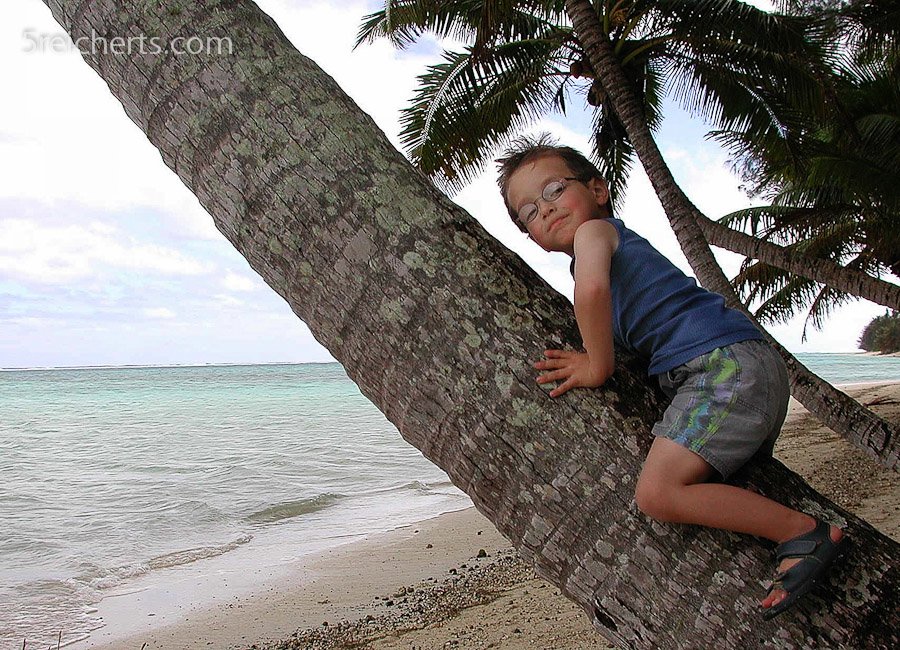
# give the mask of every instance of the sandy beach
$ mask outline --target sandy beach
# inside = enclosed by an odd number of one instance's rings
[[[444,648],[608,648],[581,610],[527,567],[493,525],[472,507],[345,545],[310,559],[287,575],[264,581],[251,590],[226,595],[213,605],[166,607],[162,599],[142,601],[140,593],[125,593],[102,601],[98,609],[107,625],[71,648],[132,649],[257,648],[271,650],[293,648],[355,648],[425,650]],[[900,540],[900,486],[895,473],[882,469],[816,421],[794,401],[776,450],[776,456],[828,497],[857,514],[896,540]],[[900,383],[852,385],[843,389],[886,418],[900,422]]]

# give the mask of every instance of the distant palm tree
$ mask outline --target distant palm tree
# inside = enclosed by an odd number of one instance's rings
[[[900,11],[894,6],[893,19],[896,29],[876,40],[866,37],[889,23],[888,3],[856,2],[821,13],[832,21],[831,40],[842,45],[828,52],[833,74],[824,79],[830,93],[824,114],[811,115],[795,110],[801,128],[785,131],[773,129],[764,134],[725,129],[715,134],[740,161],[739,168],[751,192],[769,198],[770,205],[737,211],[719,220],[730,225],[750,226],[760,236],[780,243],[799,254],[826,258],[872,275],[891,273],[900,278],[900,185],[897,181],[900,164],[900,54],[896,43],[900,34]],[[787,320],[801,309],[808,309],[807,322],[820,329],[830,309],[850,299],[848,294],[794,275],[761,261],[747,260],[735,280],[747,300],[765,299],[755,313],[763,321]],[[810,12],[809,5],[799,9]]]
[[[675,182],[652,137],[651,128],[658,119],[662,85],[667,82],[689,107],[727,127],[765,132],[773,122],[772,105],[789,92],[792,103],[812,113],[822,104],[819,76],[824,73],[817,31],[825,28],[815,16],[775,16],[734,0],[604,1],[598,9],[588,1],[542,2],[398,0],[366,18],[358,41],[385,35],[402,47],[427,31],[473,41],[463,54],[445,54],[446,61],[424,75],[416,103],[404,113],[404,138],[415,160],[433,175],[441,171],[452,188],[475,173],[493,146],[511,136],[513,129],[543,110],[564,105],[566,80],[587,70],[592,79],[589,100],[599,108],[595,155],[616,189],[621,187],[634,152],[638,154],[688,260],[702,285],[725,296],[730,305],[747,311],[713,257],[704,234],[728,229],[707,219],[686,197]],[[900,427],[888,423],[809,371],[767,334],[786,360],[791,376],[794,396],[827,425],[890,468],[900,461]],[[826,275],[828,284],[844,287],[851,272],[832,264]],[[900,288],[857,272],[852,287],[883,285],[900,296]],[[772,245],[732,230],[728,237],[753,240],[748,255],[763,259],[762,250]],[[793,258],[808,275],[811,260]],[[566,14],[574,28],[566,27]]]

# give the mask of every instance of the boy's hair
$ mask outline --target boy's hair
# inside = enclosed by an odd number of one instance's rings
[[[541,133],[536,137],[522,136],[512,141],[501,158],[494,160],[498,165],[498,183],[505,205],[512,220],[523,233],[528,231],[518,218],[517,212],[508,202],[508,188],[511,177],[522,165],[546,156],[554,155],[560,157],[570,169],[574,177],[584,182],[594,178],[605,180],[596,166],[581,153],[572,147],[562,146],[548,133]]]

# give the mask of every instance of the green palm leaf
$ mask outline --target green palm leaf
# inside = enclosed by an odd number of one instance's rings
[[[521,129],[546,112],[564,106],[570,56],[564,45],[570,34],[560,28],[541,40],[520,41],[495,47],[489,56],[474,57],[472,47],[462,52],[444,52],[442,63],[430,67],[420,79],[419,88],[411,106],[403,110],[401,140],[415,163],[426,173],[450,191],[457,191],[479,173],[492,150],[506,141],[515,130]]]
[[[550,26],[558,26],[564,13],[564,2],[528,2],[469,0],[437,1],[409,0],[387,0],[385,8],[365,16],[357,37],[356,45],[380,38],[387,38],[397,47],[402,49],[409,46],[425,33],[431,33],[438,37],[450,38],[476,43],[474,50],[479,52],[485,45],[531,38],[538,32]]]

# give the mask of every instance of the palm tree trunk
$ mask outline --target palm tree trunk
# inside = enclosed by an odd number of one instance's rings
[[[900,642],[899,545],[821,496],[776,461],[750,467],[746,480],[763,493],[841,521],[858,542],[842,569],[832,574],[833,595],[813,597],[772,624],[757,620],[757,599],[772,568],[769,550],[753,539],[713,530],[658,525],[640,514],[632,502],[633,485],[663,405],[639,367],[624,362],[603,390],[575,391],[553,401],[536,382],[530,360],[549,342],[558,345],[579,341],[570,304],[412,168],[374,124],[317,65],[297,52],[271,19],[249,0],[210,2],[136,2],[44,0],[74,39],[90,33],[112,35],[141,33],[168,40],[177,34],[230,37],[234,54],[209,56],[125,56],[102,53],[85,57],[173,169],[207,209],[222,232],[340,362],[365,395],[399,428],[401,435],[441,468],[540,572],[580,605],[607,637],[629,648],[728,647],[761,647],[765,645],[884,647]]]
[[[885,306],[895,310],[900,310],[900,286],[856,270],[841,266],[829,260],[800,255],[783,247],[728,227],[697,212],[696,218],[705,238],[711,245],[731,251],[826,285],[832,288]]]
[[[700,225],[708,221],[679,188],[656,145],[635,95],[619,65],[610,42],[603,32],[595,10],[588,0],[566,0],[566,9],[578,37],[604,91],[622,123],[657,194],[685,256],[702,284],[707,288],[723,295],[730,306],[740,309],[753,320],[786,361],[791,379],[793,396],[825,424],[886,467],[897,470],[900,457],[900,427],[885,421],[808,370],[761,327],[739,298],[713,256]]]

